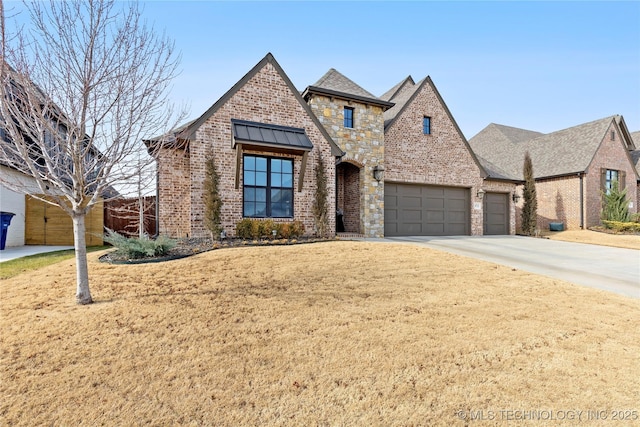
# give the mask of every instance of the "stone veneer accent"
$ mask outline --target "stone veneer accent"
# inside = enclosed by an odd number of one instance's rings
[[[383,111],[381,107],[372,105],[314,94],[309,98],[308,103],[312,111],[320,121],[334,141],[345,153],[342,162],[350,163],[360,168],[359,181],[360,198],[359,203],[359,211],[360,225],[358,231],[368,237],[382,237],[384,233],[384,183],[376,181],[373,176],[373,166],[384,165],[385,160]],[[354,108],[354,128],[344,128],[344,106]],[[349,206],[345,206],[345,211],[350,210]],[[345,212],[345,221],[349,214]]]
[[[207,236],[209,232],[203,225],[204,208],[203,197],[203,187],[205,172],[205,160],[208,154],[213,152],[220,178],[220,194],[223,201],[222,211],[223,227],[229,236],[235,236],[235,225],[242,219],[243,185],[241,172],[239,186],[235,189],[236,161],[236,151],[232,146],[231,118],[300,128],[304,128],[314,147],[309,154],[302,192],[297,191],[302,155],[244,150],[244,154],[256,154],[294,159],[294,219],[273,219],[279,221],[300,220],[305,224],[306,234],[314,234],[315,226],[312,211],[316,187],[315,170],[319,153],[323,157],[328,188],[329,212],[335,212],[335,164],[330,144],[273,65],[267,62],[197,129],[195,138],[189,142],[188,152],[181,149],[163,149],[158,156],[160,220],[160,233],[180,237],[187,235],[193,237]],[[335,216],[329,215],[329,233],[335,233]]]
[[[464,139],[430,81],[426,81],[419,90],[412,102],[401,111],[394,121],[385,131],[385,181],[404,183],[410,183],[462,187],[470,188],[471,235],[483,235],[483,203],[476,195],[480,188],[489,191],[483,179],[481,167],[476,163],[468,145]],[[497,192],[511,192],[514,188],[513,184],[494,181],[490,190]],[[424,116],[431,117],[431,134],[425,135],[422,128]]]

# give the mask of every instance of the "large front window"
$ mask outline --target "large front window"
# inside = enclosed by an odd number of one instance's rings
[[[269,217],[276,218],[293,218],[293,160],[287,159],[245,155],[244,160],[244,183],[243,216],[263,218]]]

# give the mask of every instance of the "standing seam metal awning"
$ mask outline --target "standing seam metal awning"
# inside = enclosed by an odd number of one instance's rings
[[[236,150],[236,172],[235,189],[239,188],[241,166],[243,146],[281,152],[286,152],[298,154],[302,154],[302,159],[298,181],[298,192],[302,191],[308,154],[313,148],[313,146],[304,129],[233,119],[231,118],[233,138],[233,146]]]
[[[232,128],[234,144],[243,144],[277,148],[295,151],[311,151],[313,146],[304,129],[261,123],[232,119]]]

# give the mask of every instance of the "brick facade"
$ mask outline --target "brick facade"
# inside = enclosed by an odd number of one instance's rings
[[[368,237],[382,237],[384,233],[384,184],[373,179],[373,167],[384,164],[384,124],[383,111],[381,107],[359,102],[314,94],[308,98],[308,103],[314,113],[336,143],[345,153],[341,161],[360,168],[357,177],[353,176],[352,168],[345,168],[343,173],[339,174],[338,187],[350,190],[351,197],[343,199],[339,208],[344,211],[345,225],[348,219],[350,226],[347,231],[361,233]],[[344,107],[353,108],[354,123],[352,128],[345,128],[344,123]],[[355,195],[353,185],[356,178],[359,194]],[[340,182],[342,178],[350,180],[344,183]],[[356,225],[355,214],[359,218]]]
[[[624,173],[625,177],[625,188],[627,188],[627,197],[633,205],[629,212],[636,212],[638,204],[638,196],[636,191],[634,191],[634,183],[636,179],[635,169],[627,150],[623,145],[622,138],[618,127],[613,121],[587,170],[585,182],[586,187],[585,191],[587,195],[586,204],[586,228],[600,224],[600,220],[602,208],[601,187],[601,169],[617,170]],[[612,132],[614,136],[612,141],[611,137]]]
[[[602,200],[601,174],[603,169],[616,170],[625,174],[625,186],[628,190],[627,197],[631,203],[630,212],[637,212],[639,196],[637,190],[635,171],[627,150],[623,145],[619,128],[613,120],[585,173],[561,177],[540,179],[536,179],[537,204],[538,210],[537,228],[541,230],[549,230],[549,222],[563,222],[565,229],[576,229],[593,227],[601,224]],[[523,199],[518,203],[517,218],[517,230],[521,228],[520,212],[523,204]],[[518,186],[518,194],[522,195],[522,186]]]
[[[537,217],[537,228],[540,230],[549,230],[549,224],[552,222],[562,222],[565,229],[579,229],[581,225],[580,200],[580,188],[582,180],[577,174],[576,176],[561,177],[536,181]],[[524,200],[521,198],[518,204],[517,215],[517,230],[521,232],[521,226],[522,222],[521,215]],[[516,194],[523,195],[523,186],[519,186]]]
[[[335,163],[332,156],[330,143],[304,108],[298,94],[294,94],[274,65],[268,60],[264,64],[240,87],[234,87],[234,92],[196,129],[194,138],[190,141],[188,150],[162,150],[158,156],[160,215],[160,233],[172,236],[208,236],[208,231],[203,224],[204,209],[203,196],[203,186],[205,174],[205,160],[209,154],[213,153],[219,176],[219,193],[223,201],[222,212],[222,226],[229,236],[235,236],[235,225],[243,218],[243,174],[239,173],[239,183],[236,189],[236,149],[232,147],[232,135],[231,118],[305,129],[304,130],[315,148],[309,153],[302,191],[297,191],[302,163],[302,153],[291,154],[268,151],[245,150],[243,154],[253,154],[294,159],[294,218],[282,221],[300,220],[304,223],[307,234],[313,234],[315,226],[312,210],[316,188],[315,171],[318,155],[322,155],[328,187],[328,212],[335,212],[335,189],[332,184],[335,179]],[[329,230],[332,234],[335,229],[335,217],[329,215]]]
[[[205,114],[187,127],[185,146],[180,148],[164,148],[158,151],[159,228],[162,234],[179,237],[196,237],[209,235],[203,223],[204,213],[203,192],[206,157],[213,154],[220,177],[219,190],[222,201],[222,225],[229,236],[234,236],[236,224],[243,219],[243,173],[236,174],[237,150],[233,145],[231,120],[235,119],[304,129],[314,148],[309,152],[302,190],[297,190],[304,156],[301,151],[259,151],[244,149],[242,153],[292,159],[294,163],[294,219],[304,223],[308,235],[315,232],[312,210],[316,189],[315,172],[318,156],[322,155],[328,187],[330,233],[335,233],[336,219],[332,213],[338,209],[342,212],[345,231],[360,233],[368,237],[382,237],[384,233],[384,181],[461,187],[468,188],[470,193],[470,229],[472,235],[483,235],[483,202],[477,191],[513,194],[515,184],[505,181],[485,179],[484,174],[447,108],[430,79],[423,81],[415,94],[385,130],[385,109],[394,104],[371,98],[325,95],[319,92],[309,94],[306,105],[277,64],[268,55]],[[344,127],[344,107],[354,109],[353,128]],[[515,233],[516,219],[514,204],[510,202],[509,233]],[[431,117],[431,134],[423,135],[422,122],[424,116]],[[384,180],[377,182],[372,171],[376,166],[384,167]],[[338,151],[336,146],[345,153],[336,163],[334,156]],[[403,90],[413,90],[408,84]]]
[[[394,122],[385,130],[385,181],[461,187],[469,188],[471,195],[471,235],[483,235],[483,201],[477,196],[478,190],[511,193],[515,186],[507,182],[491,181],[484,181],[481,167],[476,162],[468,145],[431,82],[428,78],[418,90],[414,98],[396,118]],[[423,117],[431,117],[431,134],[423,134]],[[510,218],[514,218],[512,205]]]

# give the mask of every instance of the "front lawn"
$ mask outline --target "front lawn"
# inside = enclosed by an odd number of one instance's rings
[[[582,421],[587,421],[586,411],[606,411],[613,426],[637,423],[611,421],[611,410],[637,410],[640,391],[640,301],[422,247],[364,242],[330,242],[295,246],[233,248],[209,252],[176,261],[136,265],[113,265],[97,262],[100,253],[89,254],[94,305],[80,306],[74,303],[75,278],[73,259],[0,281],[0,415],[4,425],[383,425],[507,425],[514,411],[582,411]],[[519,421],[517,425],[550,425],[541,420]],[[475,419],[480,412],[495,419],[484,423]]]

